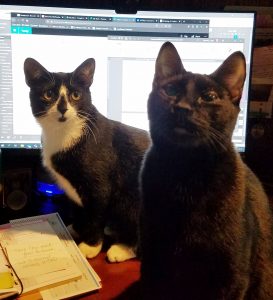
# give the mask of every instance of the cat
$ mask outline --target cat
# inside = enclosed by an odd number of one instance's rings
[[[145,131],[108,119],[101,114],[92,103],[90,91],[95,69],[95,61],[92,57],[86,60],[70,73],[52,73],[45,69],[39,62],[32,58],[27,58],[24,63],[25,82],[30,88],[30,102],[33,115],[42,128],[42,156],[43,164],[70,199],[76,203],[75,218],[71,230],[79,242],[79,248],[88,259],[94,257],[101,251],[105,234],[111,235],[111,246],[107,252],[107,257],[110,262],[120,262],[135,257],[137,249],[137,224],[140,206],[140,202],[138,190],[138,174],[143,155],[150,142],[149,134]]]
[[[240,107],[239,107],[246,75],[246,65],[244,55],[240,52],[234,52],[210,76],[187,72],[173,43],[167,42],[162,45],[156,60],[153,87],[148,100],[148,116],[152,143],[145,156],[140,173],[140,188],[142,200],[140,216],[141,289],[139,299],[232,300],[246,299],[265,300],[273,300],[273,265],[272,214],[267,197],[260,182],[243,161],[233,146],[232,137]]]

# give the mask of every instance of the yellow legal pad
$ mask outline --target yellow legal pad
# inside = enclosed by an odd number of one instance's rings
[[[0,272],[0,289],[8,289],[13,287],[14,285],[14,281],[13,277],[10,272]]]

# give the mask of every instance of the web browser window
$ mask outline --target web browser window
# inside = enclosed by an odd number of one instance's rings
[[[203,74],[210,74],[233,52],[239,50],[245,54],[248,74],[241,102],[241,110],[233,137],[234,144],[240,152],[245,150],[249,82],[252,48],[254,20],[254,13],[221,12],[217,13],[140,11],[135,14],[117,14],[113,11],[103,10],[29,6],[0,5],[0,148],[39,148],[41,131],[31,112],[29,100],[29,89],[26,85],[23,70],[24,61],[28,56],[36,59],[50,72],[73,72],[86,58],[93,57],[96,62],[95,76],[91,89],[92,101],[99,111],[107,117],[130,125],[148,130],[147,101],[152,85],[156,58],[162,44],[166,41],[171,41],[176,47],[187,70]]]

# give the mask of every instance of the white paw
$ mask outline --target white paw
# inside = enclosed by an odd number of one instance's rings
[[[79,237],[78,233],[75,231],[72,224],[71,224],[67,226],[67,229],[71,235],[73,239],[78,239]]]
[[[83,255],[87,258],[92,258],[98,255],[102,248],[102,242],[94,246],[91,246],[83,242],[81,242],[78,246]]]
[[[113,244],[109,249],[107,252],[107,257],[110,262],[122,262],[136,257],[135,251],[131,248],[123,244]]]

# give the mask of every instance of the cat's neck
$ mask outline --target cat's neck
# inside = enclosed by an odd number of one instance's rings
[[[181,174],[184,173],[186,177],[189,174],[202,176],[211,170],[217,168],[221,169],[221,166],[225,165],[234,166],[235,162],[237,159],[237,154],[232,144],[226,145],[226,149],[221,148],[217,150],[215,148],[203,147],[170,147],[169,145],[167,150],[165,147],[166,145],[162,146],[152,145],[153,151],[158,160],[160,160],[164,165],[165,163],[175,170]]]
[[[226,151],[225,153],[218,154],[212,151],[210,153],[207,149],[207,152],[189,149],[184,149],[179,151],[167,152],[152,146],[149,153],[152,158],[151,167],[156,166],[156,170],[165,170],[162,174],[160,171],[158,176],[162,176],[169,182],[170,186],[173,186],[173,190],[184,190],[185,192],[181,200],[185,204],[190,205],[187,207],[198,207],[201,197],[205,202],[207,198],[202,196],[209,194],[212,188],[216,193],[222,193],[223,185],[229,190],[233,190],[241,180],[236,179],[241,178],[244,172],[239,154],[234,150],[230,152]]]
[[[66,151],[75,145],[83,135],[86,122],[80,118],[74,118],[65,122],[54,121],[44,118],[38,121],[40,122],[42,129],[42,137],[43,149],[44,155],[49,157],[58,152]]]

